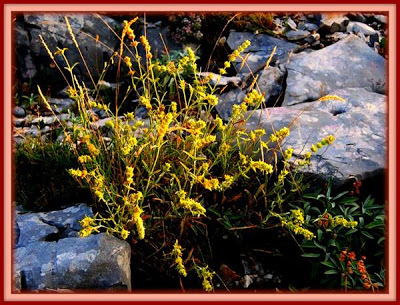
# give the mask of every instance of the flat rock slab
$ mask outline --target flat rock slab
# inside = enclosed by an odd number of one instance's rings
[[[325,180],[332,178],[334,185],[339,186],[347,182],[350,177],[354,176],[360,179],[370,178],[383,173],[386,162],[386,115],[387,111],[386,96],[358,88],[350,88],[331,91],[330,93],[346,98],[347,102],[335,101],[315,102],[288,107],[272,108],[257,110],[246,126],[251,129],[264,128],[267,135],[272,134],[272,125],[275,130],[290,126],[291,132],[282,144],[283,150],[290,146],[294,148],[294,157],[300,157],[310,150],[310,146],[330,134],[335,136],[336,140],[332,145],[325,147],[312,156],[310,165],[300,169],[302,173]]]
[[[83,238],[78,237],[78,233],[81,228],[79,221],[86,216],[93,216],[92,209],[83,203],[62,210],[43,213],[24,213],[17,209],[14,226],[15,234],[14,276],[15,288],[19,290],[75,289],[131,289],[131,279],[130,262],[131,250],[128,243],[113,236],[102,233]]]
[[[86,238],[66,238],[56,242],[40,242],[15,249],[15,265],[14,265],[16,277],[20,283],[20,290],[68,289],[131,289],[131,279],[130,262],[131,250],[129,244],[113,236],[103,233],[90,236]]]
[[[372,92],[385,93],[386,87],[386,60],[372,49],[362,40],[353,34],[332,45],[325,48],[308,54],[296,56],[287,66],[288,75],[287,80],[287,87],[284,100],[283,105],[292,105],[304,102],[316,100],[333,90],[343,88],[364,88]]]
[[[278,61],[282,63],[286,62],[289,54],[299,47],[295,44],[263,34],[255,35],[248,32],[240,32],[232,31],[229,35],[227,42],[230,48],[234,50],[246,40],[249,40],[251,43],[250,47],[246,49],[242,55],[246,60],[242,68],[242,60],[238,59],[234,62],[236,71],[242,73],[256,72],[263,68],[271,54],[274,47],[277,47],[275,54],[271,62]]]

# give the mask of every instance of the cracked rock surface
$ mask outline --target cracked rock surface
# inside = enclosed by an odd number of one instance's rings
[[[310,165],[299,169],[304,173],[326,181],[331,176],[335,185],[342,185],[352,176],[362,179],[370,178],[382,174],[386,163],[386,117],[387,109],[386,96],[359,88],[348,88],[330,91],[329,95],[337,95],[344,98],[347,102],[331,100],[333,101],[305,103],[292,106],[286,106],[257,110],[246,126],[251,129],[264,128],[267,135],[272,134],[272,125],[276,131],[286,126],[290,126],[291,132],[282,144],[282,150],[293,146],[295,157],[300,157],[310,150],[310,146],[330,134],[335,135],[336,140],[332,145],[326,146],[312,156]]]
[[[114,289],[131,290],[131,275],[130,264],[131,250],[129,244],[113,236],[102,233],[92,235],[86,238],[81,238],[77,235],[81,227],[78,221],[86,216],[93,216],[91,208],[82,203],[62,210],[45,213],[30,213],[16,212],[15,223],[14,276],[16,290],[81,289]]]

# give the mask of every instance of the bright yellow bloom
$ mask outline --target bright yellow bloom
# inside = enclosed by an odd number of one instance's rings
[[[185,277],[187,276],[187,273],[185,268],[183,264],[182,253],[182,248],[179,244],[177,239],[176,241],[173,248],[172,255],[176,256],[175,257],[175,262],[177,265],[176,267],[178,271],[178,273]]]
[[[273,167],[272,165],[267,163],[263,161],[255,161],[251,160],[250,162],[250,166],[254,171],[259,170],[263,172],[267,172],[265,173],[270,174],[273,172]]]
[[[259,104],[265,101],[264,95],[258,92],[257,90],[253,89],[252,91],[247,94],[243,101],[247,104],[251,106]]]
[[[79,222],[83,229],[84,228],[91,226],[93,223],[94,225],[94,219],[86,215],[85,218],[80,221]]]
[[[86,237],[87,237],[92,234],[93,228],[90,226],[86,226],[88,227],[84,227],[81,231],[80,229],[79,235],[81,238]]]
[[[208,101],[209,105],[214,106],[216,106],[218,103],[218,98],[214,95],[211,94],[207,95],[204,99]]]
[[[127,239],[130,233],[130,232],[124,229],[122,229],[120,233],[121,238],[125,240]]]
[[[289,159],[291,158],[293,153],[293,148],[291,147],[289,147],[285,150],[284,155],[285,159]]]
[[[184,209],[189,211],[191,212],[193,216],[197,216],[198,217],[202,215],[205,215],[206,211],[206,209],[198,202],[190,198],[188,198],[187,199],[186,194],[184,191],[180,191],[177,193],[180,199],[179,203]]]

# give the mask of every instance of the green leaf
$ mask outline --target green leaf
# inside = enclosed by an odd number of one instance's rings
[[[374,237],[369,233],[365,231],[361,231],[361,235],[362,234],[368,238],[370,239],[374,239]]]
[[[315,258],[320,256],[320,254],[318,253],[305,253],[300,255],[303,257],[310,258]]]
[[[344,195],[348,193],[348,191],[345,191],[341,193],[336,196],[332,199],[334,201],[340,198]]]
[[[345,204],[352,203],[353,203],[357,201],[359,199],[356,197],[347,197],[345,198],[344,198],[337,203]]]
[[[333,262],[326,261],[324,262],[322,262],[320,263],[330,268],[335,269],[336,268],[335,264],[331,263]]]
[[[364,228],[369,229],[370,229],[383,226],[384,224],[381,222],[383,221],[377,220],[375,221],[374,221],[364,226]]]
[[[316,246],[321,249],[325,252],[326,252],[326,247],[322,245],[321,245],[314,240],[315,241],[313,241]]]
[[[384,237],[382,237],[378,239],[377,243],[378,245],[382,243],[386,238]]]
[[[323,232],[321,229],[318,229],[317,231],[317,235],[318,241],[321,241]]]
[[[331,269],[332,270],[328,270],[323,273],[329,275],[335,274],[338,274],[339,272],[337,270]]]
[[[352,229],[351,229],[345,233],[345,235],[349,235],[354,233],[358,231],[358,229],[354,228]]]

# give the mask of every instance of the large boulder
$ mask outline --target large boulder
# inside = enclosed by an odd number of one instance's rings
[[[16,211],[15,224],[15,238],[14,275],[16,290],[75,289],[131,289],[131,279],[130,262],[131,250],[129,244],[113,236],[102,233],[83,238],[78,237],[78,233],[81,228],[79,221],[86,216],[94,216],[91,208],[82,203],[62,210],[45,213],[25,213],[21,211]]]
[[[284,63],[287,61],[289,54],[297,49],[297,44],[292,43],[263,34],[255,35],[248,32],[240,32],[232,31],[229,35],[227,42],[228,46],[233,50],[237,49],[245,40],[249,40],[251,43],[250,47],[246,49],[242,55],[246,60],[242,66],[242,59],[237,58],[234,63],[236,71],[240,73],[247,73],[251,72],[255,73],[264,67],[271,54],[274,47],[277,47],[274,57],[272,58],[272,62],[278,61]]]
[[[267,135],[271,134],[273,129],[277,130],[283,127],[290,127],[291,133],[282,144],[282,148],[293,147],[295,158],[300,157],[310,150],[311,144],[315,144],[331,133],[336,137],[336,141],[331,145],[325,147],[312,156],[310,165],[299,169],[303,173],[325,181],[332,177],[335,186],[344,185],[352,176],[361,179],[369,179],[384,173],[386,158],[386,117],[387,109],[386,96],[359,88],[348,88],[328,92],[346,99],[346,102],[334,100],[321,102],[315,102],[292,106],[257,110],[247,124],[250,129],[264,128]]]
[[[41,35],[46,42],[50,50],[54,53],[58,48],[67,48],[66,55],[71,65],[75,63],[80,63],[74,68],[74,72],[85,77],[86,80],[90,81],[89,75],[78,51],[69,33],[64,17],[67,16],[71,25],[71,28],[79,44],[81,52],[84,57],[89,70],[94,79],[97,79],[104,67],[104,62],[108,60],[118,45],[118,38],[111,30],[116,30],[119,25],[116,21],[108,17],[95,14],[45,14],[25,13],[17,23],[15,30],[16,44],[16,56],[18,64],[20,76],[29,79],[35,76],[40,72],[39,76],[45,79],[45,75],[52,76],[48,81],[48,85],[52,84],[55,78],[60,78],[58,70],[50,67],[51,61],[47,52],[41,42],[39,35]],[[55,56],[56,60],[61,67],[65,67],[65,63],[61,56]],[[66,82],[61,82],[64,86]]]
[[[308,54],[296,56],[287,66],[288,75],[287,80],[287,87],[284,100],[283,105],[289,105],[316,100],[322,96],[333,90],[343,88],[364,88],[370,91],[381,93],[385,93],[386,85],[386,62],[384,58],[376,53],[363,41],[355,35],[351,35],[332,45],[325,48]]]

